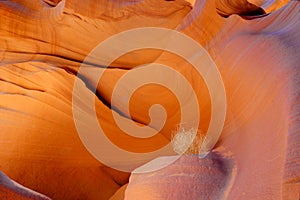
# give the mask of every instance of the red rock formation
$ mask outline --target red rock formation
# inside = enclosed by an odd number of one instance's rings
[[[130,199],[138,198],[141,193],[149,199],[160,199],[172,191],[177,194],[171,198],[188,198],[187,188],[182,188],[181,195],[172,187],[157,188],[157,179],[173,180],[167,168],[161,173],[154,173],[153,180],[146,175],[132,176],[127,192],[123,186],[127,183],[129,174],[108,168],[89,153],[78,136],[72,113],[72,99],[73,85],[80,65],[93,48],[106,39],[117,33],[134,28],[143,27],[161,27],[177,30],[189,36],[207,49],[220,70],[227,94],[228,107],[225,125],[221,137],[216,147],[221,165],[201,178],[202,173],[186,172],[184,168],[191,165],[205,170],[206,163],[213,168],[217,165],[209,157],[200,161],[199,166],[195,164],[196,160],[183,158],[169,167],[175,172],[191,173],[200,178],[188,179],[190,186],[195,182],[202,184],[212,180],[219,183],[227,182],[235,172],[234,181],[230,187],[226,184],[203,188],[205,198],[213,198],[207,191],[222,190],[218,195],[232,199],[299,199],[300,158],[299,145],[299,50],[300,44],[299,27],[299,1],[292,1],[282,8],[285,1],[248,1],[236,0],[196,1],[193,10],[191,5],[184,0],[168,1],[138,0],[102,1],[52,0],[13,0],[0,2],[0,100],[0,170],[22,185],[56,199],[122,199],[125,191]],[[109,106],[113,89],[119,78],[127,72],[134,71],[136,66],[154,61],[170,66],[188,77],[198,97],[201,114],[200,130],[206,133],[211,115],[211,101],[203,79],[194,73],[193,69],[181,59],[165,51],[145,49],[129,53],[119,58],[107,68],[96,88],[95,105],[97,115],[111,140],[121,147],[137,153],[152,151],[169,143],[170,136],[180,121],[179,104],[172,94],[159,86],[146,86],[134,94],[131,104],[130,116],[140,125],[149,124],[148,110],[152,104],[159,103],[166,108],[168,119],[163,129],[154,137],[146,141],[130,137],[122,133],[116,126]],[[23,188],[12,186],[7,177],[0,176],[0,199],[33,198],[46,198]],[[125,109],[120,98],[113,109],[124,115]],[[93,64],[101,64],[101,58],[95,58],[90,70],[104,70]],[[80,74],[80,79],[88,85],[93,83],[86,74]],[[228,168],[221,163],[227,163],[228,153],[231,157],[233,166]],[[180,188],[184,183],[177,177],[176,188]],[[261,18],[255,16],[264,14],[264,10],[270,14]],[[89,110],[82,109],[83,113],[90,117]],[[131,84],[127,84],[122,86],[124,92]],[[225,174],[218,173],[225,169],[230,171]],[[84,107],[88,107],[81,96]],[[231,14],[240,14],[243,18],[236,16]],[[216,13],[223,15],[229,18],[223,18]],[[199,195],[200,190],[192,194]],[[153,98],[153,90],[157,94]]]
[[[221,138],[217,144],[216,151],[220,148],[221,156],[232,155],[235,162],[236,176],[231,186],[223,185],[221,191],[226,191],[221,197],[231,199],[299,199],[299,166],[298,162],[299,156],[299,148],[295,146],[299,140],[299,127],[297,119],[299,119],[299,91],[295,88],[299,88],[299,56],[296,50],[299,46],[299,2],[293,1],[283,8],[263,18],[247,21],[235,16],[231,17],[222,24],[220,30],[207,45],[208,48],[221,70],[225,83],[228,101],[227,119]],[[194,161],[187,161],[180,164],[175,163],[163,171],[154,172],[147,180],[148,175],[133,175],[128,187],[128,199],[134,199],[142,193],[148,193],[147,199],[163,199],[172,192],[179,195],[184,192],[193,195],[199,195],[204,199],[208,199],[216,193],[190,188],[186,188],[182,190],[175,190],[187,182],[178,180],[175,187],[170,185],[166,190],[158,189],[157,184],[162,179],[165,183],[173,182],[170,176],[179,170],[172,170],[180,165],[184,168]],[[196,39],[196,35],[186,29],[186,32]],[[209,29],[210,33],[215,33],[216,27]],[[199,15],[200,20],[207,17]],[[207,175],[203,171],[203,176]]]
[[[204,159],[200,159],[197,155],[183,156],[171,165],[158,171],[147,173],[141,175],[133,173],[130,179],[130,182],[125,193],[125,200],[136,200],[141,198],[149,200],[166,199],[204,199],[211,200],[228,198],[229,192],[234,182],[236,174],[236,170],[233,161],[230,157],[223,157],[216,153],[209,153]],[[169,157],[163,157],[152,161],[152,163],[161,163],[168,162]]]

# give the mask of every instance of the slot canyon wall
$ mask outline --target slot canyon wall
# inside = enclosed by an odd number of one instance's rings
[[[142,199],[152,200],[175,199],[246,199],[267,199],[298,200],[300,196],[300,51],[300,0],[198,0],[194,1],[176,0],[171,1],[157,0],[0,0],[0,191],[0,199],[70,199],[125,200]],[[168,51],[148,48],[135,50],[116,58],[107,68],[102,57],[95,57],[86,67],[86,73],[79,70],[86,58],[97,45],[114,35],[127,30],[155,27],[173,30],[186,35],[205,49],[219,70],[226,93],[226,117],[221,134],[212,150],[202,159],[194,155],[184,155],[166,168],[142,174],[115,169],[98,160],[83,143],[74,120],[74,100],[82,106],[77,111],[88,119],[92,116],[87,98],[94,98],[94,107],[97,118],[109,139],[119,147],[135,153],[152,152],[169,144],[173,133],[181,122],[182,114],[181,108],[188,104],[179,102],[174,94],[162,86],[148,84],[136,90],[133,94],[129,105],[125,105],[122,98],[135,82],[131,80],[118,85],[119,79],[129,73],[138,72],[139,66],[148,63],[159,63],[179,72],[188,80],[198,100],[201,117],[198,134],[206,135],[213,114],[211,96],[203,78],[183,59]],[[114,119],[114,113],[127,123],[133,119],[136,125],[143,126],[152,122],[148,112],[153,104],[161,104],[165,109],[167,117],[162,129],[154,124],[150,129],[158,134],[147,139],[130,137],[119,128]],[[152,73],[159,74],[170,84],[177,85],[177,75],[165,76],[162,70],[155,68]],[[82,87],[79,95],[74,95],[74,86],[77,81]],[[121,91],[116,100],[111,101],[116,85]],[[96,83],[90,76],[102,72],[101,79]],[[89,130],[92,125],[83,121],[82,126]],[[161,163],[168,162],[169,157],[158,158]],[[185,95],[184,89],[177,90]],[[149,42],[153,35],[149,34]]]

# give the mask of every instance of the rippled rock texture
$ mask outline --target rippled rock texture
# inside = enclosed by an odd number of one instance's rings
[[[156,0],[90,0],[83,1],[72,0],[1,0],[0,5],[0,170],[5,173],[0,175],[0,199],[48,199],[47,196],[52,199],[150,199],[160,200],[170,197],[174,199],[219,199],[269,199],[298,200],[300,191],[300,130],[300,65],[300,2],[283,0],[202,0],[192,1],[176,0],[172,1]],[[223,79],[227,98],[227,111],[225,123],[221,135],[210,156],[203,159],[196,157],[184,157],[161,171],[152,172],[153,174],[132,174],[113,169],[101,163],[90,154],[79,138],[74,121],[72,107],[74,83],[78,76],[86,91],[91,90],[92,81],[87,74],[77,74],[79,67],[91,50],[107,38],[123,31],[143,27],[160,27],[178,31],[192,38],[206,49],[217,66]],[[199,100],[201,115],[199,129],[205,134],[208,129],[211,113],[211,104],[210,97],[204,82],[183,59],[167,51],[148,49],[142,49],[121,56],[105,69],[101,67],[101,58],[95,58],[95,63],[89,63],[90,74],[96,71],[104,71],[102,78],[96,85],[96,93],[89,93],[95,100],[95,108],[97,115],[110,139],[120,147],[136,153],[153,151],[169,143],[173,132],[181,121],[180,105],[172,93],[164,88],[156,85],[146,86],[135,92],[130,103],[130,115],[138,125],[145,125],[150,122],[148,111],[152,104],[162,104],[168,117],[162,129],[153,137],[146,141],[123,134],[114,121],[112,112],[119,113],[125,122],[130,121],[121,97],[111,106],[112,93],[120,77],[135,70],[142,64],[155,62],[170,66],[188,78]],[[90,112],[84,100],[86,96],[74,97],[82,100],[82,113],[89,117]],[[126,84],[120,86],[122,91],[127,91],[132,84],[129,80]],[[171,77],[169,81],[176,80],[176,77]]]

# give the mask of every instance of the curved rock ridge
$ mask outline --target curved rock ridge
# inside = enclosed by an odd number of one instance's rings
[[[152,172],[141,174],[133,172],[130,178],[129,183],[125,192],[125,200],[138,200],[142,195],[144,199],[149,200],[176,199],[186,199],[187,197],[190,199],[204,199],[211,200],[227,198],[228,196],[228,192],[232,186],[236,174],[236,170],[234,167],[234,161],[228,156],[224,157],[218,153],[214,152],[209,154],[203,159],[199,158],[198,155],[184,155],[170,165],[162,169]],[[154,166],[157,161],[158,165],[168,161],[169,157],[161,157],[154,160],[140,168],[144,168],[148,165]]]
[[[232,14],[237,14],[246,17],[261,15],[265,14],[265,11],[260,7],[256,6],[256,5],[251,3],[246,0],[216,0],[216,4],[217,12],[222,16],[227,17]]]
[[[263,8],[266,12],[269,12],[267,13],[273,12],[281,8],[286,5],[291,1],[289,0],[249,0],[247,1]]]
[[[5,175],[4,173],[0,172],[0,198],[4,200],[14,199],[23,200],[31,200],[35,199],[36,200],[49,200],[51,199],[47,197],[31,190],[22,186],[19,184],[15,182]]]

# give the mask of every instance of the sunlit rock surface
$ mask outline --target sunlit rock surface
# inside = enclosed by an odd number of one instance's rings
[[[10,184],[9,178],[4,175],[0,175],[0,199],[48,199],[32,191],[33,190],[54,199],[161,199],[173,193],[172,199],[189,199],[189,190],[182,179],[177,177],[174,187],[166,185],[173,171],[182,173],[186,176],[193,175],[188,181],[188,185],[203,184],[210,180],[211,187],[205,186],[192,194],[214,199],[210,192],[218,190],[220,197],[231,199],[299,199],[300,163],[299,141],[300,115],[299,99],[300,77],[299,67],[300,59],[300,1],[267,0],[263,1],[222,0],[208,1],[200,0],[187,2],[183,0],[168,1],[158,0],[113,1],[101,0],[80,1],[76,0],[55,1],[27,0],[5,0],[0,3],[0,169],[12,179],[30,189]],[[93,157],[83,145],[77,133],[72,114],[72,93],[77,71],[85,58],[95,46],[114,34],[127,30],[141,27],[162,27],[179,31],[189,36],[206,48],[220,70],[225,86],[227,98],[227,114],[224,129],[215,149],[218,153],[218,167],[208,158],[200,160],[182,158],[179,162],[169,166],[172,171],[155,172],[151,180],[147,174],[132,175],[129,182],[129,174],[108,168]],[[138,65],[151,62],[156,62],[171,66],[189,79],[200,100],[201,121],[198,126],[204,134],[207,130],[211,114],[209,94],[203,80],[181,59],[167,52],[147,49],[125,54],[107,68],[98,85],[95,106],[99,120],[107,131],[111,140],[120,147],[136,152],[152,151],[167,144],[180,121],[180,107],[173,94],[158,86],[147,86],[136,92],[131,103],[130,115],[140,125],[149,124],[148,110],[152,104],[158,103],[164,106],[169,117],[163,129],[154,137],[146,141],[129,137],[116,128],[109,105],[114,87],[121,76],[135,69]],[[121,100],[112,109],[122,114],[126,111]],[[89,85],[89,78],[83,74],[79,77]],[[92,64],[91,70],[104,70]],[[122,86],[124,92],[131,84],[129,83]],[[204,169],[195,173],[196,168]],[[164,181],[158,188],[160,179]],[[230,165],[226,164],[230,156]],[[207,169],[202,167],[211,164]],[[88,111],[82,110],[89,116]],[[123,116],[126,121],[128,116]]]

